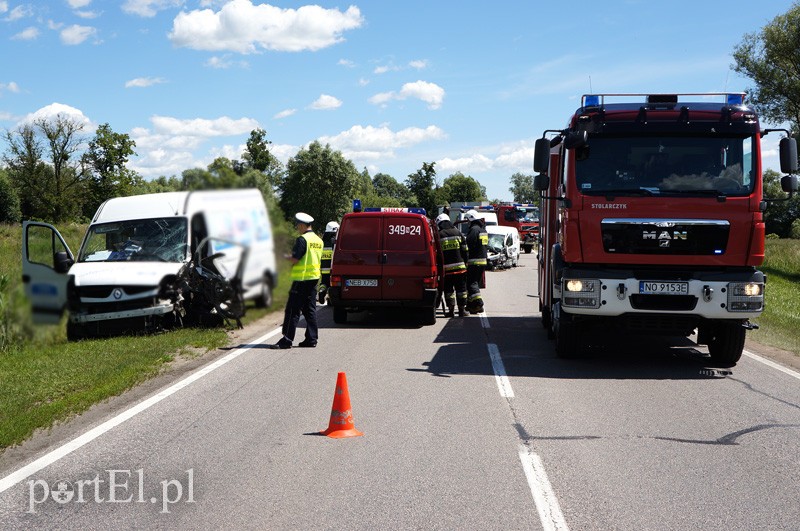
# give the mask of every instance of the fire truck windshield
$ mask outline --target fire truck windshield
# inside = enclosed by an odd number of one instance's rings
[[[627,192],[637,194],[647,191],[649,195],[668,195],[672,194],[691,195],[707,195],[715,192],[728,196],[746,196],[753,192],[755,171],[754,149],[755,137],[651,136],[594,136],[589,139],[588,145],[576,150],[575,175],[578,189],[585,195],[598,195],[611,192],[623,195]]]

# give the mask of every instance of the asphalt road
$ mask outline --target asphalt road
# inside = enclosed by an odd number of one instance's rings
[[[487,273],[486,316],[437,320],[436,325],[422,327],[406,315],[366,313],[352,316],[348,325],[335,325],[329,308],[319,308],[321,336],[317,349],[269,350],[263,344],[276,341],[274,318],[242,332],[242,342],[179,378],[165,378],[79,420],[0,475],[0,529],[626,529],[800,529],[800,373],[767,364],[748,354],[731,370],[711,369],[704,350],[685,341],[668,343],[650,338],[620,338],[619,343],[575,360],[559,360],[538,321],[534,255],[523,255],[519,268]],[[364,436],[335,440],[317,434],[328,426],[337,373],[346,372],[355,425]]]

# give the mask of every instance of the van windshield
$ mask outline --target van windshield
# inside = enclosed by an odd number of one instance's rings
[[[173,262],[185,262],[187,251],[187,224],[185,218],[154,218],[156,219],[132,220],[93,225],[89,227],[87,236],[78,258],[78,262],[144,261]]]

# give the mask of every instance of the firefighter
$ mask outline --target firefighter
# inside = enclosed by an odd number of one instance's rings
[[[283,337],[270,348],[289,349],[292,345],[301,313],[305,317],[306,323],[305,339],[297,345],[301,347],[316,347],[318,339],[318,331],[316,315],[316,287],[320,279],[321,259],[323,245],[322,241],[312,230],[313,217],[300,211],[295,217],[295,225],[300,235],[295,242],[291,255],[286,257],[292,261],[291,275],[292,283],[286,305],[282,329]]]
[[[325,302],[328,287],[330,286],[330,277],[332,257],[336,238],[339,228],[339,223],[335,221],[331,221],[326,225],[324,233],[322,237],[323,244],[323,248],[321,260],[321,278],[318,290],[318,302],[321,304]]]
[[[483,225],[483,221],[473,209],[466,212],[465,217],[470,224],[466,238],[468,249],[467,272],[467,289],[468,293],[467,310],[473,314],[483,312],[484,306],[480,289],[483,282],[483,277],[487,262],[488,234]]]
[[[444,271],[443,284],[443,294],[447,308],[444,317],[454,317],[454,309],[457,303],[459,316],[463,318],[466,314],[467,291],[466,282],[466,275],[467,269],[466,262],[468,254],[466,239],[459,229],[455,227],[446,213],[442,213],[436,219],[439,232],[440,244],[443,256]]]

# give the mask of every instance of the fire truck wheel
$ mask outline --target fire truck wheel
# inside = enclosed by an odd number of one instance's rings
[[[714,326],[713,333],[713,338],[709,341],[708,346],[709,353],[714,364],[720,367],[731,367],[735,365],[741,357],[744,348],[746,331],[739,321],[732,322],[719,322]]]
[[[333,318],[335,323],[340,324],[345,324],[347,321],[347,312],[345,308],[341,306],[333,306]]]
[[[570,315],[563,315],[560,311],[560,304],[557,303],[553,309],[553,324],[555,340],[555,346],[557,355],[562,358],[573,358],[579,355],[582,349],[582,344],[580,328],[578,324],[572,321]]]
[[[430,307],[426,307],[421,310],[421,316],[420,320],[423,325],[432,325],[436,323],[436,306],[432,306]]]

